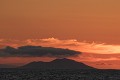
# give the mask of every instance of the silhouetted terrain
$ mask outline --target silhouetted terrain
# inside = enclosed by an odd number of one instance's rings
[[[18,68],[8,68],[0,69],[0,80],[120,80],[120,70],[107,70],[103,69],[105,70],[96,69],[79,62],[76,62],[76,61],[64,58],[62,59],[56,59],[50,62],[32,62],[23,66],[22,66]]]
[[[16,66],[8,64],[0,64],[0,68],[15,68]]]
[[[105,70],[89,69],[48,69],[44,70],[38,69],[0,69],[0,80],[120,80],[120,70]]]
[[[62,59],[56,59],[50,62],[32,62],[21,67],[19,68],[32,68],[35,69],[33,68],[38,69],[94,69],[94,68],[79,62],[76,62],[76,61],[64,58]]]

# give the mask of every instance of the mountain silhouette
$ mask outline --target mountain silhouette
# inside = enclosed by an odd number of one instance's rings
[[[41,62],[43,61],[36,62],[32,62],[20,67],[20,68],[24,68],[37,69],[96,69],[94,68],[89,66],[84,64],[84,63],[74,61],[74,60],[64,58],[62,59],[56,59],[50,62]]]

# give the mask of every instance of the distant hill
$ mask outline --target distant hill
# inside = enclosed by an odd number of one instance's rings
[[[94,68],[79,62],[74,61],[74,60],[64,58],[62,59],[56,59],[50,62],[32,62],[23,66],[19,67],[20,68],[24,68],[37,69],[96,69]]]

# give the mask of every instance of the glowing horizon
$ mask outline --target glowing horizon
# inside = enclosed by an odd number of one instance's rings
[[[62,48],[66,48],[78,51],[87,53],[102,54],[120,54],[120,45],[116,45],[101,43],[96,43],[93,41],[92,43],[85,41],[79,42],[81,41],[77,41],[77,39],[71,39],[63,40],[65,39],[61,40],[56,38],[51,37],[53,38],[38,39],[29,39],[23,40],[7,39],[0,39],[0,45],[1,47],[5,46],[3,47],[7,46],[16,47],[29,45],[36,46],[40,46],[51,47]]]
[[[120,0],[0,0],[0,48],[4,48],[5,46],[9,46],[17,48],[17,47],[22,46],[30,45],[37,46],[53,47],[58,48],[65,48],[73,50],[82,52],[82,54],[77,57],[72,59],[83,62],[85,61],[89,61],[86,63],[93,62],[99,62],[97,63],[105,62],[106,64],[110,63],[111,64],[112,62],[112,65],[102,65],[102,69],[103,68],[106,67],[106,68],[110,66],[110,68],[119,68],[120,54],[120,21],[120,4],[119,6]],[[0,57],[0,64],[5,62],[8,63],[22,62],[25,63],[34,60],[45,60],[42,57],[41,59],[35,58],[24,58],[22,61],[22,58],[14,57],[10,58],[4,58]],[[101,66],[101,65],[91,65],[97,67]],[[48,57],[45,61],[50,60]]]

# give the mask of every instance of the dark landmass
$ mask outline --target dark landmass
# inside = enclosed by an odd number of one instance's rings
[[[0,68],[15,68],[16,66],[15,65],[5,64],[0,64]]]
[[[76,62],[76,61],[64,58],[62,59],[56,59],[50,62],[32,62],[23,66],[19,67],[20,68],[26,68],[31,69],[29,68],[34,69],[96,69],[92,67],[91,67],[80,62]]]
[[[120,70],[106,70],[90,69],[48,69],[44,70],[38,69],[19,69],[15,68],[17,69],[13,68],[15,69],[0,69],[0,80],[120,80]]]
[[[64,58],[62,59],[56,59],[50,62],[32,62],[23,66],[16,68],[1,68],[0,71],[0,80],[120,80],[120,70],[100,69],[96,69],[92,67],[91,67],[79,62],[76,62],[76,61]]]

